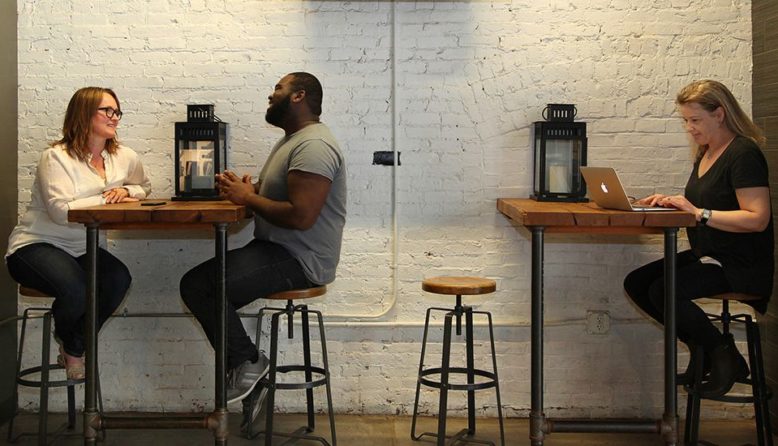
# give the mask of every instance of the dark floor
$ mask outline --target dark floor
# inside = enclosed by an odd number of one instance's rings
[[[410,436],[411,417],[338,415],[336,419],[337,439],[341,446],[405,446],[425,444],[411,441]],[[120,430],[109,430],[104,444],[114,446],[136,445],[153,446],[159,445],[172,446],[214,445],[213,434],[204,430]],[[544,444],[548,446],[635,446],[664,444],[659,436],[654,434],[580,434],[557,433],[547,436]],[[718,446],[756,445],[755,429],[753,420],[733,421],[708,421],[701,424],[701,439]],[[526,419],[508,419],[505,424],[505,446],[528,445],[528,423]],[[236,446],[265,444],[259,439],[249,440],[240,435],[240,414],[230,415],[230,428],[229,445]],[[499,445],[499,434],[498,423],[493,419],[477,419],[479,436],[494,441]],[[301,415],[276,416],[275,429],[292,431],[301,425],[305,418]],[[15,432],[19,429],[36,431],[37,427],[37,415],[24,413],[17,418]],[[66,446],[84,444],[79,436],[60,437],[56,444]],[[328,424],[326,417],[317,417],[317,432],[329,439]],[[436,429],[436,420],[431,418],[419,418],[419,431]],[[465,420],[451,419],[449,425],[449,433],[455,433],[467,424]],[[55,428],[63,424],[66,417],[58,414],[51,416],[49,425]],[[38,439],[34,437],[23,437],[15,444],[24,445],[36,445]],[[0,431],[0,442],[5,441],[7,433],[7,423]],[[300,442],[299,445],[318,445],[318,442]],[[278,438],[274,445],[282,444],[285,440]],[[262,423],[258,419],[257,428]],[[75,430],[80,433],[80,426]]]

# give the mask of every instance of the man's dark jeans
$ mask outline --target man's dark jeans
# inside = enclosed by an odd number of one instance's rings
[[[247,360],[254,360],[257,356],[257,349],[247,334],[236,311],[258,299],[277,292],[314,286],[306,277],[300,263],[282,246],[268,241],[252,240],[247,246],[227,252],[226,295],[228,301],[227,310],[227,368],[233,369]],[[201,324],[212,346],[215,344],[218,327],[217,314],[217,300],[215,291],[216,269],[215,259],[210,259],[187,272],[181,280],[180,290],[183,301]]]
[[[62,343],[66,353],[73,356],[82,356],[85,350],[84,331],[84,323],[86,307],[87,267],[87,255],[74,257],[63,250],[47,243],[36,243],[20,248],[7,258],[7,264],[10,275],[21,285],[36,289],[55,297],[52,308],[55,324],[55,333]],[[121,303],[131,283],[131,277],[128,269],[121,261],[101,247],[98,252],[98,330]]]

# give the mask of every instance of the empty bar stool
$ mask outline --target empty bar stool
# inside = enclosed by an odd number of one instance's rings
[[[735,322],[744,324],[746,333],[750,378],[736,381],[751,386],[751,395],[735,395],[731,392],[726,395],[715,398],[701,397],[697,390],[702,382],[704,370],[704,361],[702,349],[697,349],[695,358],[694,381],[692,385],[686,386],[687,396],[687,404],[684,439],[684,445],[696,445],[698,441],[700,414],[700,399],[707,399],[724,402],[741,403],[753,403],[754,407],[758,442],[758,446],[773,446],[773,440],[769,415],[768,400],[773,395],[766,383],[760,337],[758,325],[749,314],[741,314],[731,315],[729,311],[729,301],[733,300],[743,302],[761,299],[756,296],[737,293],[725,293],[708,298],[722,301],[722,311],[720,315],[707,314],[711,320],[721,322],[724,335],[730,333],[730,323]]]
[[[412,421],[411,438],[417,441],[426,436],[435,438],[438,446],[445,446],[447,438],[451,440],[450,445],[459,442],[485,444],[494,446],[494,442],[475,438],[476,429],[475,410],[475,390],[495,388],[500,434],[500,444],[504,446],[504,434],[495,348],[491,313],[484,311],[475,311],[469,306],[462,306],[462,296],[487,294],[496,291],[496,282],[489,279],[473,277],[434,277],[423,280],[422,290],[432,293],[457,296],[454,308],[428,308],[426,314]],[[416,435],[416,424],[420,391],[421,385],[439,389],[438,428],[436,433],[426,432]],[[487,316],[492,360],[492,371],[475,368],[473,333],[473,317],[476,313]],[[467,392],[468,427],[451,437],[446,437],[446,425],[448,394],[450,390]],[[430,317],[433,311],[445,312],[441,363],[439,367],[424,368]],[[452,339],[452,320],[456,318],[456,334],[461,336],[461,319],[464,314],[465,320],[465,329],[466,367],[451,367],[450,358]],[[466,375],[467,383],[453,383],[450,375]],[[439,375],[439,380],[432,379],[431,375]]]
[[[50,364],[50,354],[52,326],[52,316],[51,307],[31,307],[25,309],[21,317],[22,323],[20,335],[16,368],[16,381],[14,393],[15,412],[9,423],[8,432],[8,442],[14,442],[25,435],[38,435],[38,445],[48,445],[48,413],[49,389],[56,387],[67,387],[68,421],[64,427],[71,431],[75,426],[76,420],[75,397],[75,385],[85,383],[85,379],[51,379],[50,371],[65,368],[57,363]],[[40,388],[39,407],[39,421],[37,434],[33,433],[20,433],[14,436],[14,420],[18,412],[18,389],[19,385]],[[41,365],[22,369],[22,363],[28,320],[41,316],[43,320],[41,336]],[[54,298],[38,290],[19,285],[19,294],[26,297],[54,299]],[[38,380],[29,376],[39,374]],[[62,428],[52,435],[60,435]],[[102,412],[102,402],[99,398],[100,410]]]
[[[259,310],[256,337],[258,347],[260,347],[262,320],[265,314],[271,314],[269,359],[270,363],[268,373],[260,382],[254,392],[244,401],[243,410],[244,419],[247,424],[247,438],[254,438],[259,435],[264,435],[266,446],[271,446],[273,436],[285,437],[295,440],[307,440],[316,441],[325,445],[331,445],[324,437],[310,435],[315,429],[315,419],[313,389],[325,385],[332,445],[336,446],[336,436],[330,384],[330,374],[322,315],[320,311],[310,310],[306,304],[295,305],[293,301],[323,296],[326,292],[326,285],[312,288],[291,290],[273,294],[264,298],[279,301],[286,301],[286,306],[282,308],[264,307]],[[306,390],[307,424],[290,433],[275,432],[273,424],[273,412],[276,390]],[[287,339],[294,339],[294,315],[299,313],[301,317],[303,352],[303,364],[291,364],[278,365],[278,340],[281,316],[287,316]],[[256,400],[265,388],[267,393],[266,404],[267,404],[266,425],[264,431],[252,433],[251,411]],[[313,366],[311,362],[311,342],[309,324],[309,314],[314,314],[318,322],[323,367]],[[302,372],[305,381],[290,382],[286,380],[278,381],[279,375],[292,372]]]

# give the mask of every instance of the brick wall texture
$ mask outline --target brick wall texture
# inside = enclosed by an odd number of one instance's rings
[[[697,78],[715,78],[727,83],[749,111],[751,107],[752,30],[750,0],[430,1],[406,2],[371,1],[143,0],[84,2],[53,0],[23,0],[18,5],[19,137],[19,213],[28,204],[36,163],[47,142],[58,138],[67,101],[76,89],[91,84],[115,88],[125,113],[119,134],[123,142],[142,154],[157,198],[173,195],[173,125],[186,119],[186,103],[213,103],[218,116],[230,125],[230,166],[239,172],[256,174],[281,132],[263,122],[268,96],[284,73],[303,70],[317,74],[325,87],[323,119],[338,137],[349,163],[349,213],[338,277],[327,296],[314,304],[326,314],[336,411],[343,413],[407,414],[411,413],[425,307],[450,303],[449,299],[423,293],[419,282],[428,275],[481,275],[497,280],[498,292],[465,301],[494,314],[503,405],[508,416],[527,416],[529,409],[530,236],[496,211],[496,198],[529,196],[532,183],[530,127],[547,103],[574,103],[589,132],[589,164],[615,166],[631,195],[681,191],[690,170],[690,150],[672,99],[679,88]],[[649,322],[627,300],[620,285],[626,272],[661,255],[661,238],[654,236],[548,236],[546,248],[546,413],[550,416],[656,416],[662,409],[662,331]],[[213,397],[213,353],[200,328],[187,317],[119,317],[109,320],[100,335],[100,362],[104,404],[110,410],[167,411],[209,410]],[[119,314],[184,313],[177,284],[185,270],[213,255],[210,233],[108,232],[108,247],[128,264],[135,280]],[[585,319],[587,310],[607,310],[612,322],[608,334],[587,334]],[[402,151],[400,168],[371,165],[374,150]],[[727,417],[751,416],[748,407],[705,405],[705,412]],[[302,394],[279,395],[279,410],[301,410]],[[251,238],[251,225],[234,230],[229,246],[240,246]],[[486,334],[482,325],[477,332],[479,363],[488,363]],[[486,391],[479,401],[481,414],[496,414],[494,395]],[[421,411],[434,413],[438,400],[425,391]],[[21,407],[37,408],[35,391],[22,393]],[[283,341],[284,357],[291,358],[299,344]],[[457,395],[449,405],[460,412],[466,401]],[[440,342],[439,319],[431,338]],[[685,364],[687,352],[682,347],[678,363]],[[248,317],[244,322],[253,331],[256,322]],[[25,348],[34,357],[36,345]]]

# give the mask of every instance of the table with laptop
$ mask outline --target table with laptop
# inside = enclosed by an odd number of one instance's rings
[[[587,186],[589,195],[594,202],[601,208],[606,209],[629,211],[642,211],[646,212],[663,211],[672,211],[676,209],[656,206],[641,206],[635,205],[626,192],[615,170],[610,167],[600,167],[582,166],[580,169]]]
[[[694,226],[696,222],[694,215],[673,209],[657,212],[638,210],[632,207],[613,169],[581,169],[589,186],[590,195],[598,203],[541,202],[530,199],[502,198],[497,200],[497,209],[515,224],[528,230],[531,238],[531,383],[530,440],[532,446],[542,446],[546,436],[554,432],[615,432],[656,433],[662,435],[666,445],[676,445],[678,429],[677,400],[675,379],[676,367],[676,349],[675,298],[677,235],[679,228]],[[639,420],[591,419],[572,419],[546,418],[543,409],[543,335],[544,309],[543,270],[545,237],[547,233],[624,234],[664,233],[665,282],[664,369],[664,412],[661,419]],[[606,210],[602,205],[616,208]],[[611,204],[613,198],[620,203]]]

